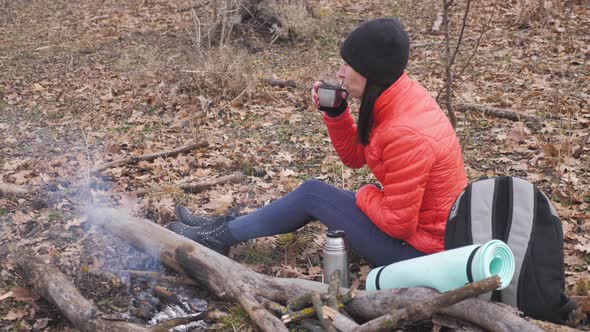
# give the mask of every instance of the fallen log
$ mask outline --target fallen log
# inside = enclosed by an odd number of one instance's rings
[[[161,260],[176,271],[183,273],[207,286],[218,297],[238,302],[244,309],[259,328],[264,331],[288,331],[284,324],[276,317],[266,310],[256,297],[262,297],[284,305],[290,300],[307,293],[327,294],[328,285],[321,283],[302,279],[270,277],[256,272],[195,242],[183,237],[147,220],[131,216],[122,217],[121,211],[111,208],[101,208],[89,211],[89,221],[152,256]],[[432,299],[441,294],[434,290],[426,288],[401,288],[369,292],[357,290],[353,299],[345,304],[345,311],[356,319],[367,321],[390,313],[393,308],[402,308],[417,302]],[[471,298],[443,309],[436,310],[436,312],[470,322],[488,330],[499,331],[542,331],[541,329],[492,302]],[[346,295],[347,289],[341,288],[338,295]]]
[[[228,175],[213,179],[203,181],[195,183],[188,183],[180,184],[180,189],[185,192],[195,194],[203,191],[218,185],[233,183],[238,183],[244,180],[247,177],[242,173],[236,173]],[[177,191],[179,187],[172,187],[174,188],[166,187],[157,187],[153,188],[139,189],[132,192],[139,197],[147,195],[148,193],[163,192],[169,192],[169,190]]]
[[[109,168],[132,164],[137,163],[141,161],[150,161],[156,159],[160,157],[169,157],[177,155],[181,153],[188,152],[198,148],[206,147],[209,144],[205,141],[200,141],[195,143],[193,142],[187,144],[183,146],[170,150],[147,154],[140,156],[133,156],[109,162],[104,163],[94,168],[89,172],[92,174],[96,174]]]
[[[224,176],[214,179],[192,184],[184,184],[180,186],[182,190],[188,193],[197,193],[215,186],[224,184],[233,183],[238,183],[242,181],[246,178],[244,174],[240,173],[235,173],[230,175]]]
[[[273,87],[278,87],[282,88],[289,87],[297,88],[298,87],[297,83],[293,80],[284,80],[274,79],[270,79],[266,78],[268,79],[262,79],[263,82]]]
[[[465,103],[456,105],[457,110],[463,112],[476,111],[483,112],[486,116],[490,116],[508,119],[514,121],[518,121],[525,120],[538,123],[540,122],[538,117],[534,115],[516,111],[512,110],[493,107],[486,105],[472,104]]]
[[[93,331],[116,332],[163,332],[176,325],[186,324],[195,318],[185,318],[168,321],[152,326],[136,324],[123,321],[110,320],[90,301],[85,298],[75,287],[70,279],[56,268],[43,262],[35,257],[24,255],[13,255],[8,255],[8,260],[16,267],[16,271],[27,283],[32,284],[35,292],[57,307],[64,316],[71,322],[73,326],[82,331],[95,332]]]

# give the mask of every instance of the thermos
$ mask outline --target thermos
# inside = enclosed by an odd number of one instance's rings
[[[328,230],[326,235],[327,235],[323,250],[323,269],[324,283],[330,284],[330,277],[335,271],[340,270],[341,280],[340,286],[347,288],[348,284],[349,275],[347,252],[345,242],[345,233],[341,230]]]

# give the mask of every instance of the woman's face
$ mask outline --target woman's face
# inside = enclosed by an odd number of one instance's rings
[[[366,85],[367,79],[357,72],[350,66],[344,62],[340,67],[337,73],[337,77],[342,81],[342,86],[348,91],[350,96],[357,99],[361,99],[363,95]]]

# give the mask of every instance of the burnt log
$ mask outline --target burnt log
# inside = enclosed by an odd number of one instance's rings
[[[70,279],[55,267],[45,263],[36,257],[12,254],[8,256],[8,261],[15,267],[15,271],[29,284],[33,287],[35,292],[58,308],[63,315],[71,322],[73,326],[81,331],[96,332],[163,332],[175,326],[188,323],[197,317],[190,317],[166,321],[156,325],[150,326],[131,323],[123,321],[110,320],[90,301],[81,294]]]

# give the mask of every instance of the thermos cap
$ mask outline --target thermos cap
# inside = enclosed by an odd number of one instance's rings
[[[342,230],[334,230],[330,229],[332,230],[328,230],[326,234],[328,236],[326,237],[335,238],[343,237],[345,236],[345,232]]]

